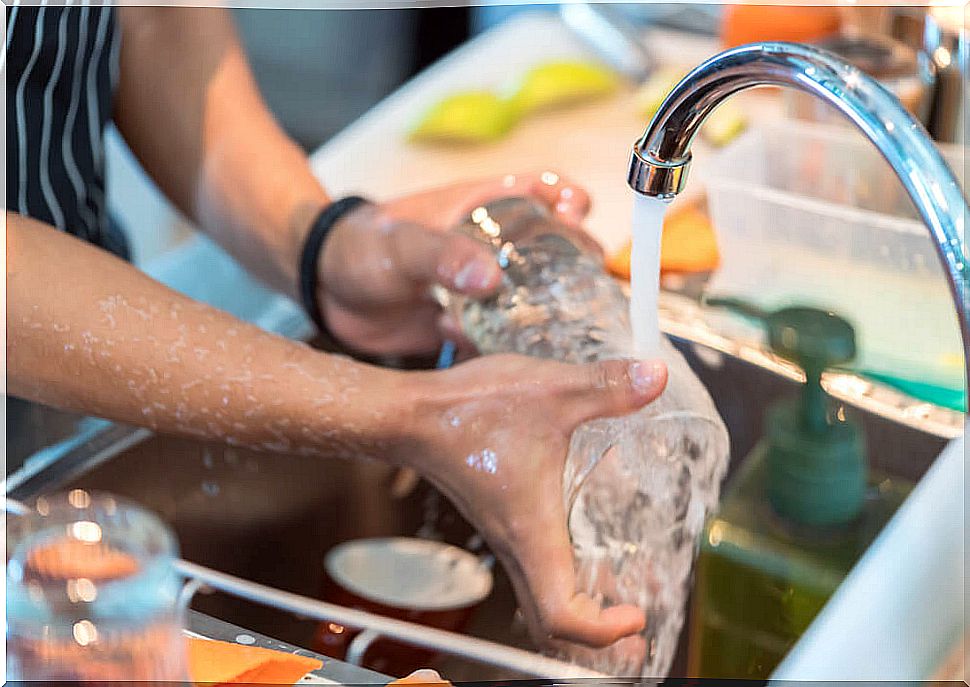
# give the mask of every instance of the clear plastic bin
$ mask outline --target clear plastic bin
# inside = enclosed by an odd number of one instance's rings
[[[856,330],[859,352],[855,367],[930,401],[961,408],[964,386],[962,345],[953,301],[930,235],[895,174],[876,149],[856,130],[783,120],[748,131],[720,154],[706,177],[709,207],[721,250],[721,266],[708,286],[711,295],[741,297],[768,309],[797,303],[831,309],[852,322]],[[942,153],[965,189],[964,151],[959,146],[941,147]]]

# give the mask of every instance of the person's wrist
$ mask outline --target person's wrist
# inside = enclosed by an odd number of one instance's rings
[[[322,332],[329,334],[320,299],[323,258],[328,241],[338,225],[356,210],[369,205],[367,200],[359,196],[346,196],[332,202],[319,211],[303,239],[299,255],[298,272],[298,292],[301,303],[309,317],[314,321]]]
[[[318,254],[316,264],[318,285],[325,290],[328,276],[340,273],[346,266],[342,264],[346,259],[345,251],[339,250],[331,250],[333,246],[341,244],[343,240],[339,237],[348,233],[362,235],[365,228],[372,227],[390,227],[392,220],[385,215],[380,205],[369,200],[356,205],[343,213],[334,221],[327,238],[322,245]]]
[[[467,387],[465,380],[454,378],[455,369],[416,371],[403,373],[400,382],[400,435],[406,448],[398,462],[415,470],[426,477],[445,474],[453,468],[449,463],[455,458],[444,446],[468,429],[460,426],[461,418],[455,409],[473,401],[475,392]]]
[[[408,372],[368,366],[368,370],[376,376],[371,381],[377,391],[373,405],[365,414],[364,422],[370,424],[368,433],[378,437],[381,447],[375,458],[398,465],[423,470],[427,449],[428,424],[433,419],[424,415],[420,401],[426,397],[427,373],[414,371]]]

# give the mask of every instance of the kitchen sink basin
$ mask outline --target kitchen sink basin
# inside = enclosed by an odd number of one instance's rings
[[[115,425],[109,430],[64,455],[56,464],[17,484],[9,495],[26,501],[42,492],[73,488],[108,491],[134,500],[159,514],[176,531],[184,558],[218,570],[307,596],[320,596],[325,552],[340,542],[363,537],[400,535],[432,537],[475,549],[482,545],[472,529],[434,488],[405,471],[376,462],[318,459],[263,453],[159,435]],[[771,400],[797,390],[797,382],[772,370],[691,342],[674,340],[708,388],[729,428],[734,468],[761,437],[763,412]],[[945,439],[850,406],[846,411],[860,420],[867,436],[871,466],[916,483],[925,473],[946,444]],[[220,594],[198,594],[192,606],[197,610],[295,645],[310,646],[316,623]],[[532,648],[519,620],[511,587],[503,572],[497,568],[495,589],[473,618],[468,633],[521,648]],[[456,680],[515,678],[510,672],[442,656],[437,667]],[[672,675],[684,675],[683,645]]]

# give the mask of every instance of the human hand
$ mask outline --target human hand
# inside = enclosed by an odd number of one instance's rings
[[[390,687],[397,685],[411,685],[415,686],[424,685],[440,685],[451,686],[450,682],[442,678],[435,670],[429,669],[420,669],[407,676],[393,681],[387,686]]]
[[[593,418],[629,414],[655,399],[666,385],[666,368],[662,362],[620,360],[577,366],[514,355],[496,355],[479,358],[445,371],[425,373],[427,382],[419,382],[410,401],[416,441],[403,459],[437,486],[480,531],[509,574],[531,635],[540,645],[553,646],[560,640],[602,647],[641,630],[645,621],[642,610],[632,606],[616,606],[604,609],[588,595],[576,592],[576,579],[563,499],[563,471],[571,434],[578,425]]]
[[[324,317],[335,336],[352,349],[382,356],[434,353],[444,338],[457,339],[468,349],[456,323],[444,314],[428,290],[434,283],[466,296],[485,297],[501,283],[501,271],[490,248],[468,237],[446,231],[477,205],[504,196],[530,196],[544,203],[575,238],[594,251],[599,247],[578,226],[590,207],[587,193],[551,172],[456,184],[397,199],[380,205],[358,207],[339,221],[326,242],[319,264],[320,302]]]

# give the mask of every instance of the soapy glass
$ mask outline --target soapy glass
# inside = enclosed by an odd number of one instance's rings
[[[559,657],[614,676],[664,677],[670,669],[683,621],[692,564],[707,511],[717,504],[720,484],[727,467],[729,447],[727,430],[706,390],[678,351],[662,336],[660,356],[668,366],[668,387],[656,401],[627,417],[598,419],[583,424],[573,433],[563,475],[563,493],[576,566],[577,588],[605,606],[632,604],[645,610],[648,622],[643,633],[601,650],[569,645],[556,652]],[[513,352],[575,363],[634,357],[628,300],[617,282],[606,273],[598,250],[590,249],[590,238],[558,222],[544,206],[523,198],[506,198],[475,209],[456,230],[492,245],[504,270],[504,285],[494,297],[477,301],[437,291],[438,299],[451,310],[481,353]]]
[[[8,519],[6,576],[8,679],[40,682],[71,681],[86,683],[113,681],[146,681],[188,684],[183,638],[184,613],[179,601],[181,581],[173,565],[178,553],[173,535],[154,515],[116,497],[77,489],[65,494],[39,497],[31,511]]]

